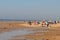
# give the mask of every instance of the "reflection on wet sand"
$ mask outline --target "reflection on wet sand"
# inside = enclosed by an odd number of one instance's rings
[[[60,40],[60,29],[58,28],[54,29],[50,29],[46,32],[37,32],[37,31],[39,30],[35,30],[36,32],[34,33],[29,34],[25,35],[21,35],[23,36],[19,35],[15,36],[10,39],[11,40]]]

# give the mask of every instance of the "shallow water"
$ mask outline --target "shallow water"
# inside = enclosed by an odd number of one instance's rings
[[[44,31],[45,28],[42,28],[38,30],[35,28],[29,28],[31,29],[26,28],[28,29],[23,29],[15,30],[7,32],[1,33],[0,36],[0,40],[7,40],[13,37],[14,36],[20,35],[24,35],[36,32],[42,32],[46,32],[46,30]],[[38,31],[36,31],[36,30],[37,30]]]

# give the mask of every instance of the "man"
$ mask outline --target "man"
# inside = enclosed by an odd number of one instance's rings
[[[49,24],[48,22],[47,22],[44,23],[47,25],[48,28]]]

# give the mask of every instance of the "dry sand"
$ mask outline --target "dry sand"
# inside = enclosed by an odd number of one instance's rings
[[[23,25],[20,25],[24,23],[22,22],[20,22],[10,21],[8,22],[0,22],[0,33],[8,31],[15,30],[21,28],[23,28]]]
[[[9,21],[7,22],[0,22],[0,33],[13,30],[24,28],[29,28],[30,27],[31,29],[30,25],[25,22],[21,21]]]
[[[22,21],[5,21],[1,22],[0,20],[0,33],[13,30],[24,28],[33,28],[34,27],[39,28],[41,26],[39,25],[30,25],[26,22]]]

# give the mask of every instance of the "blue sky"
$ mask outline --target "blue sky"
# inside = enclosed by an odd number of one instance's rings
[[[60,19],[59,16],[60,18],[60,0],[0,0],[0,19],[54,19],[52,20],[56,19]]]

